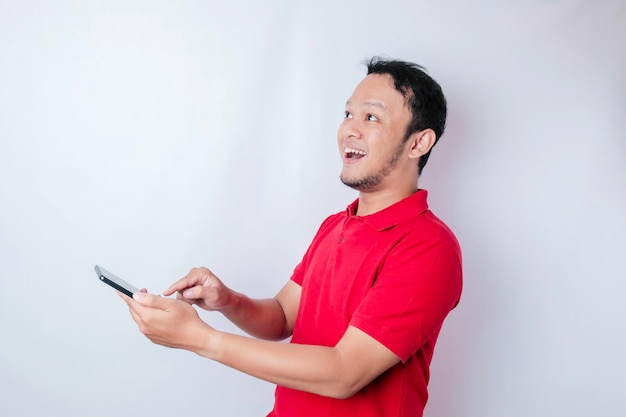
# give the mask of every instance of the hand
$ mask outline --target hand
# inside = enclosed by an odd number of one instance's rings
[[[233,292],[227,287],[207,268],[192,268],[189,273],[168,288],[163,294],[167,296],[177,292],[176,298],[190,304],[195,304],[199,307],[209,311],[221,311],[229,307],[233,298]]]
[[[187,303],[174,299],[170,299],[147,293],[143,291],[133,294],[133,299],[120,293],[120,297],[128,304],[132,316],[142,333],[154,343],[173,348],[182,348],[196,351],[206,345],[207,330],[212,330],[207,324],[202,321],[193,307]]]

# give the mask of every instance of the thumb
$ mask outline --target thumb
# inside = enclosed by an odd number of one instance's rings
[[[159,308],[163,309],[165,306],[166,300],[158,295],[150,294],[146,292],[141,291],[133,294],[133,299],[140,304],[147,307],[155,308]]]
[[[200,286],[202,285],[198,285],[193,287],[185,289],[182,294],[182,295],[185,299],[192,300],[199,299],[203,298],[203,293],[206,287]]]

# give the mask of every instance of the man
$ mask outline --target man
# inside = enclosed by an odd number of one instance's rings
[[[345,118],[338,131],[339,150],[343,160],[341,182],[359,191],[358,198],[347,209],[326,219],[290,279],[274,298],[261,300],[251,299],[230,289],[206,268],[197,268],[164,291],[166,297],[177,292],[177,299],[165,298],[143,292],[124,298],[141,330],[152,342],[171,347],[183,348],[277,385],[274,410],[268,416],[395,416],[421,416],[426,403],[430,364],[436,340],[445,317],[459,302],[462,284],[461,255],[458,243],[451,231],[427,209],[427,191],[418,188],[418,179],[432,148],[444,131],[446,115],[446,102],[440,86],[417,65],[400,61],[374,58],[368,62],[368,74],[357,86],[346,104]],[[202,321],[191,304],[209,310],[219,311],[253,338],[216,331]],[[291,335],[290,343],[278,342]]]

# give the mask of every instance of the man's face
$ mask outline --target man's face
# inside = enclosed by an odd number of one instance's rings
[[[346,104],[345,118],[338,130],[338,143],[343,162],[343,166],[340,177],[343,183],[359,191],[375,191],[383,188],[387,185],[393,185],[393,177],[398,174],[399,166],[408,163],[416,164],[404,157],[406,145],[401,143],[411,117],[410,110],[406,107],[404,98],[394,87],[391,76],[384,74],[370,74],[359,83]]]

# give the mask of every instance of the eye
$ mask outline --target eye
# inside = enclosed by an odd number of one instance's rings
[[[348,119],[352,119],[353,117],[353,116],[349,111],[345,111],[345,118]]]
[[[369,121],[378,121],[378,118],[375,116],[371,114],[368,114],[366,118],[368,122]]]

